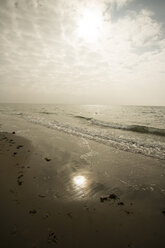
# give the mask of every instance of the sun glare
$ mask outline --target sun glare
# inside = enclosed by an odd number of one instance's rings
[[[78,22],[78,36],[82,38],[86,41],[89,42],[93,42],[97,40],[99,36],[100,30],[102,23],[102,17],[101,13],[97,11],[85,10],[81,16]]]

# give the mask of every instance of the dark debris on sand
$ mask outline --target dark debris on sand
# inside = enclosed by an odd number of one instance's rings
[[[116,200],[120,198],[115,194],[113,193],[108,196],[100,197],[100,202],[102,202],[110,200]]]
[[[17,181],[18,185],[21,186],[23,182],[21,181]]]
[[[100,202],[103,202],[108,200],[108,197],[100,197]]]
[[[112,200],[118,203],[116,204],[119,206],[125,206],[124,202],[120,201],[120,199],[116,194],[112,193],[113,194],[108,195],[110,196],[100,197],[100,202],[103,203],[105,201],[112,201]],[[134,214],[132,213],[134,212],[123,209],[124,212],[128,215]],[[162,211],[163,214],[165,214],[165,211]]]
[[[45,196],[47,195],[43,195],[39,194],[38,197],[43,198],[47,197]]]
[[[17,182],[19,186],[21,186],[23,182],[21,179],[23,176],[23,174],[19,175],[17,178]]]
[[[18,145],[16,149],[19,149],[23,147],[23,145]]]
[[[30,209],[29,214],[36,214],[38,212],[34,209],[32,210],[31,211]]]
[[[165,215],[165,210],[163,210],[162,213],[163,214]]]
[[[111,194],[110,193],[109,198],[115,200],[119,199],[119,197],[115,194]]]
[[[67,216],[72,219],[73,217],[71,212],[69,212],[68,211]]]
[[[125,209],[125,213],[129,215],[132,214],[133,214],[133,212],[126,210]]]
[[[46,157],[45,160],[48,162],[52,160]]]
[[[55,234],[55,232],[50,232],[48,236],[48,242],[51,243],[57,243],[57,238]]]

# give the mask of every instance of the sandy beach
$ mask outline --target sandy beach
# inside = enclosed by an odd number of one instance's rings
[[[127,152],[117,150],[89,140],[60,132],[25,122],[24,120],[19,121],[17,126],[15,122],[5,123],[5,116],[0,133],[0,179],[1,183],[0,192],[0,217],[1,229],[0,233],[1,247],[5,248],[14,247],[40,248],[49,247],[128,247],[152,247],[156,248],[165,246],[165,172],[164,161],[158,160]]]
[[[0,248],[165,248],[165,0],[9,0],[0,0]]]

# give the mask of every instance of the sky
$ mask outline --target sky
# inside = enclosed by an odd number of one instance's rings
[[[0,0],[0,102],[8,102],[78,104],[115,104],[138,105],[165,105],[165,0],[64,0]]]

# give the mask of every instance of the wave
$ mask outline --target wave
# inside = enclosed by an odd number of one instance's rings
[[[165,152],[164,154],[165,149],[164,145],[155,143],[149,144],[144,143],[131,139],[127,139],[123,137],[119,137],[105,136],[104,134],[100,134],[99,130],[97,131],[92,130],[92,131],[85,128],[83,128],[64,123],[61,123],[57,121],[53,121],[47,122],[49,121],[40,118],[40,119],[30,116],[25,116],[27,117],[20,116],[20,118],[22,118],[26,120],[35,124],[43,126],[47,128],[54,129],[65,133],[95,141],[96,142],[125,151],[142,154],[146,156],[153,157],[159,159],[165,160]]]
[[[13,112],[10,114],[18,116],[22,116],[25,115],[21,112]]]
[[[148,157],[152,157],[158,159],[165,160],[165,145],[161,142],[154,141],[149,143],[142,140],[137,139],[133,137],[119,136],[115,136],[110,133],[107,136],[107,132],[103,132],[106,130],[100,130],[100,128],[89,128],[89,125],[85,125],[77,126],[76,123],[74,125],[70,123],[59,122],[56,120],[50,120],[49,118],[45,118],[45,116],[37,116],[34,114],[26,114],[24,115],[18,111],[16,117],[20,118],[37,125],[43,126],[47,128],[60,131],[68,134],[95,141],[96,142],[101,143],[107,146],[113,147],[120,150],[136,153],[142,154]],[[133,125],[126,126],[119,124],[107,122],[100,121],[95,119],[82,116],[75,116],[78,118],[83,119],[92,125],[96,125],[101,127],[105,127],[118,129],[135,131],[144,132],[148,132],[148,128],[146,131],[146,127]],[[163,131],[158,129],[150,128],[149,133],[153,132],[157,134],[161,131],[161,136]]]
[[[165,136],[165,129],[163,129],[151,127],[137,125],[133,125],[127,128],[131,131],[133,131],[143,133],[152,134],[156,135]]]
[[[121,124],[108,122],[97,120],[96,119],[82,116],[76,116],[74,117],[79,118],[90,121],[92,123],[90,124],[96,125],[102,127],[110,128],[114,129],[118,129],[126,131],[138,132],[141,133],[157,135],[161,136],[165,136],[165,129],[163,129],[152,127],[147,126],[143,125],[123,125]]]
[[[55,112],[51,112],[43,111],[44,112],[40,112],[38,113],[50,115],[57,114]]]
[[[90,121],[88,120],[92,120],[93,119],[89,117],[79,116],[75,116],[73,117],[86,120]]]

